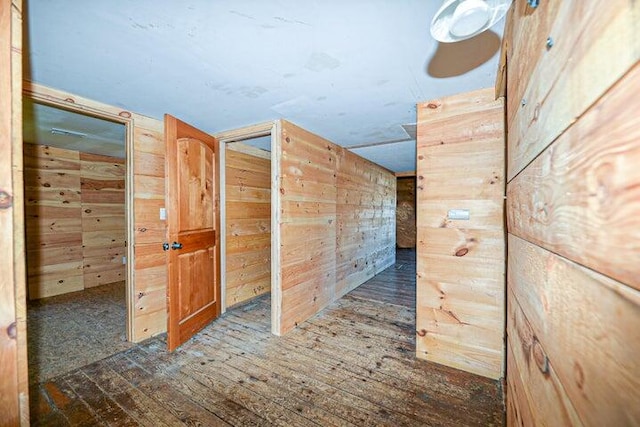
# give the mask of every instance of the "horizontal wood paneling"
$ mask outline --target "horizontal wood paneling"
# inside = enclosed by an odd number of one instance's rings
[[[640,285],[640,146],[640,128],[636,122],[640,108],[640,65],[636,65],[632,71],[606,94],[577,122],[508,185],[508,224],[510,232],[639,289]]]
[[[576,1],[544,2],[535,10],[517,3],[510,39],[506,41],[508,72],[508,161],[507,214],[509,233],[508,276],[509,314],[507,321],[509,362],[507,384],[507,424],[515,425],[528,420],[537,424],[590,425],[635,425],[640,424],[638,366],[639,333],[634,326],[640,319],[640,233],[640,175],[637,170],[640,157],[637,117],[640,82],[640,41],[637,24],[640,20],[640,5],[622,0],[585,2]],[[553,47],[544,48],[548,35],[553,39]],[[537,30],[545,28],[544,36]]]
[[[417,299],[416,303],[417,357],[493,378],[499,378],[503,375],[504,352],[504,323],[505,255],[503,213],[504,181],[504,154],[503,99],[494,100],[492,88],[418,104],[417,177]],[[449,220],[446,215],[450,209],[470,209],[470,220]]]
[[[132,340],[136,342],[167,331],[167,314],[166,291],[167,283],[166,262],[166,254],[162,249],[162,244],[166,239],[166,221],[160,219],[160,209],[165,207],[165,158],[164,125],[163,121],[134,114],[133,144],[133,156],[134,172],[133,193],[134,261],[134,279],[133,293],[135,306],[130,312],[133,317],[131,332]]]
[[[517,304],[511,309],[509,330],[517,330],[526,319],[541,348],[541,353],[545,355],[583,422],[594,425],[631,425],[640,419],[640,407],[636,404],[640,398],[640,359],[636,356],[640,350],[640,292],[514,236],[510,236],[508,244],[514,256],[510,258],[508,273],[509,286]],[[544,392],[530,391],[533,400],[545,398],[554,401]],[[517,365],[520,372],[527,366]]]
[[[520,383],[522,397],[519,402],[529,408],[531,421],[528,425],[583,425],[570,401],[554,367],[554,363],[549,359],[536,334],[522,312],[521,308],[513,294],[509,291],[507,300],[508,314],[508,327],[507,332],[509,349],[507,370],[513,375],[508,375],[507,381],[511,383]]]
[[[83,213],[82,222],[82,233],[84,288],[92,287],[124,280],[126,276],[126,268],[121,259],[125,256],[126,238],[126,218],[124,208],[122,212],[104,215],[87,217]],[[124,206],[125,198],[125,160],[116,158],[85,153],[80,153],[80,172],[82,212],[88,209],[92,210],[105,206],[104,212],[110,210],[115,211],[119,206]]]
[[[149,267],[148,261],[138,265],[135,258],[137,253],[153,254],[154,259],[167,257],[162,248],[162,243],[166,237],[166,224],[159,216],[159,208],[164,207],[165,195],[164,187],[165,153],[163,121],[151,118],[69,93],[30,82],[25,82],[24,94],[37,101],[46,103],[126,123],[127,127],[128,143],[134,145],[127,150],[132,150],[133,154],[127,158],[130,192],[126,203],[128,208],[125,212],[131,229],[127,230],[129,262],[133,267],[129,276],[128,303],[128,338],[133,341],[140,341],[152,336],[166,331],[166,302],[157,299],[144,306],[144,310],[136,310],[134,306],[135,295],[139,295],[145,289],[144,270]],[[111,207],[92,205],[83,211],[83,215],[94,217],[117,211]],[[166,273],[157,285],[166,290]]]
[[[336,232],[336,279],[337,283],[336,294],[338,298],[395,263],[396,227],[396,213],[397,179],[386,170],[347,150],[338,150],[336,206],[337,227]]]
[[[555,2],[542,2],[540,7],[533,10],[520,1],[515,4],[519,11],[515,16],[516,21],[513,41],[509,44],[508,109],[508,125],[509,143],[508,176],[510,180],[575,121],[614,83],[624,75],[640,58],[640,38],[637,33],[640,20],[640,3],[626,0],[567,0]],[[552,37],[554,47],[546,48],[547,37]]]
[[[278,174],[279,178],[280,218],[278,225],[280,246],[279,257],[282,295],[274,295],[276,307],[281,307],[281,316],[276,320],[277,332],[283,334],[393,263],[395,259],[395,210],[396,180],[393,174],[324,139],[283,120]]]
[[[24,151],[25,162],[28,166],[25,175],[27,240],[28,244],[27,258],[29,279],[29,294],[31,299],[42,298],[124,280],[126,271],[121,259],[125,254],[125,234],[126,229],[124,205],[125,164],[123,159],[84,153],[41,145],[25,144]]]
[[[29,299],[37,299],[77,291],[84,289],[83,271],[81,194],[80,155],[79,151],[67,150],[42,145],[24,144],[25,171],[25,202],[28,284]],[[59,254],[64,256],[57,257],[48,255],[49,250]]]
[[[271,210],[271,171],[270,158],[260,157],[236,150],[241,147],[236,144],[231,147],[227,146],[225,157],[225,195],[226,217],[226,281],[225,306],[229,307],[270,291],[271,283],[271,224],[270,220]]]

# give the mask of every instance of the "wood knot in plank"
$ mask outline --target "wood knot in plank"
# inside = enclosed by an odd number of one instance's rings
[[[10,339],[14,339],[14,341],[17,337],[17,326],[15,321],[14,320],[7,328],[7,335]]]
[[[422,337],[426,336],[427,332],[425,329],[422,329],[416,332],[418,336]]]
[[[13,199],[11,195],[7,192],[3,190],[0,190],[0,209],[7,209],[13,206]]]
[[[455,256],[460,257],[465,256],[469,251],[469,249],[467,248],[461,248],[455,252]]]
[[[435,102],[431,102],[427,104],[427,107],[430,109],[435,109],[439,108],[440,104]]]
[[[118,115],[125,118],[131,118],[131,116],[132,116],[130,112],[126,111],[121,111]]]
[[[549,373],[549,363],[548,358],[538,339],[534,336],[533,340],[532,351],[534,360],[536,364],[542,373],[546,375]]]
[[[577,385],[579,389],[583,390],[585,380],[583,368],[581,366],[578,362],[574,362],[574,372],[576,384]]]
[[[69,97],[70,98],[66,98],[65,101],[66,102],[72,103],[75,104],[75,100],[74,99]]]

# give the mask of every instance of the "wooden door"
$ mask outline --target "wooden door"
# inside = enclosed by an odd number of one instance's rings
[[[165,115],[165,138],[167,150],[168,226],[168,279],[168,347],[171,351],[183,343],[220,314],[220,251],[219,178],[220,170],[218,141],[213,137],[169,115]]]

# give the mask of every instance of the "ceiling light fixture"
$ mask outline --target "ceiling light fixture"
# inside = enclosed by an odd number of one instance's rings
[[[83,133],[65,129],[55,128],[51,128],[51,133],[56,135],[71,136],[82,138],[84,138],[88,135],[85,133]]]
[[[442,5],[433,18],[430,29],[432,36],[437,40],[444,43],[448,43],[460,41],[470,38],[488,29],[499,21],[507,12],[511,4],[512,0],[445,0]]]

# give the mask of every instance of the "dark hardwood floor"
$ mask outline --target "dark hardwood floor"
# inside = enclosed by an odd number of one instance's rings
[[[415,251],[399,250],[396,264],[355,290],[285,336],[277,337],[270,334],[270,303],[268,295],[229,311],[172,354],[167,353],[164,337],[154,338],[123,352],[33,387],[31,393],[32,423],[39,425],[68,425],[161,426],[190,425],[213,426],[285,425],[290,426],[460,426],[469,425],[486,426],[503,424],[502,392],[498,382],[415,359]]]

